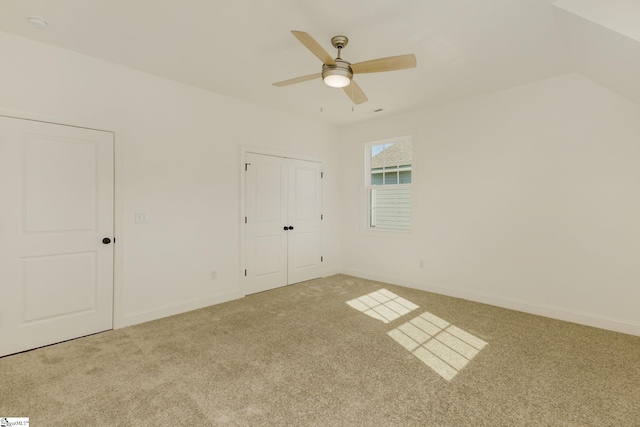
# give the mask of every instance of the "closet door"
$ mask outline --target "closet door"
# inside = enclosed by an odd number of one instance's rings
[[[321,276],[321,247],[322,237],[321,216],[322,212],[321,205],[322,200],[321,181],[321,165],[315,162],[296,160],[289,160],[289,178],[288,217],[290,228],[288,235],[288,283],[291,284],[316,278]]]
[[[246,216],[245,243],[246,293],[251,294],[287,285],[287,247],[288,231],[283,229],[287,225],[287,210],[288,200],[287,196],[289,175],[287,159],[276,157],[247,153],[245,202]]]
[[[321,273],[321,169],[321,163],[250,153],[246,154],[245,207],[246,211],[245,236],[245,261],[246,275],[245,279],[246,295],[320,277]]]

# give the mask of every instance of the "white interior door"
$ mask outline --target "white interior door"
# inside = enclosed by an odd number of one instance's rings
[[[247,294],[259,292],[287,285],[287,231],[283,230],[287,223],[287,210],[288,172],[286,160],[279,157],[269,156],[247,153],[246,158],[245,207],[246,213],[245,235],[246,239],[245,249],[246,285]]]
[[[315,162],[296,160],[289,160],[289,170],[288,221],[291,228],[288,233],[288,283],[291,284],[316,278],[321,276],[321,246],[322,238],[321,217],[322,211],[321,204],[322,200],[321,181],[321,165]]]
[[[2,308],[0,312],[0,356],[22,351],[110,329],[113,325],[113,247],[114,213],[113,137],[112,133],[12,118],[0,117],[0,193],[3,201],[0,205],[0,287],[2,295]],[[111,239],[110,243],[103,243],[104,238]]]
[[[246,212],[245,239],[246,294],[251,294],[307,280],[321,276],[321,163],[305,161],[251,153],[246,154],[245,208]]]

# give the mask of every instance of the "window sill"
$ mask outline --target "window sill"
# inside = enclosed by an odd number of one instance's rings
[[[408,231],[403,231],[386,229],[366,228],[361,230],[362,235],[379,237],[389,239],[416,239],[416,234],[414,230]]]

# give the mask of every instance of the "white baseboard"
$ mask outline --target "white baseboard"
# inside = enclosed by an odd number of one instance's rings
[[[327,277],[342,273],[342,271],[341,269],[336,267],[337,268],[327,268],[323,270],[323,277]]]
[[[566,321],[612,331],[633,335],[640,336],[640,323],[604,316],[598,314],[582,312],[553,306],[539,304],[530,302],[486,293],[457,289],[434,285],[429,285],[419,282],[349,269],[342,269],[340,273],[362,278],[431,292],[439,294],[487,304],[504,308]]]
[[[159,307],[140,311],[129,314],[125,314],[124,319],[124,323],[121,327],[129,326],[170,316],[222,303],[241,298],[245,295],[239,292],[232,292],[226,294],[218,295],[211,297],[193,299]]]

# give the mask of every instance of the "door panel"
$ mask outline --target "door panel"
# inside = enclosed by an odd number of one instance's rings
[[[281,235],[274,235],[272,236],[263,236],[255,238],[255,276],[258,278],[269,276],[277,276],[282,275],[284,258],[279,248],[284,246],[285,240]]]
[[[304,233],[298,232],[290,236],[290,242],[292,247],[297,249],[291,251],[292,257],[292,264],[291,269],[295,271],[296,270],[312,267],[317,265],[318,254],[316,248],[316,240],[317,238],[316,233]]]
[[[291,212],[295,221],[306,220],[315,220],[318,213],[318,204],[316,198],[318,192],[316,188],[318,177],[320,172],[316,166],[320,166],[316,163],[308,162],[303,163],[299,162],[293,162],[292,167],[291,182],[294,186],[293,199],[290,201],[292,208]]]
[[[113,133],[10,118],[0,117],[0,192],[7,202],[0,204],[0,283],[4,303],[0,315],[0,356],[111,329],[113,324],[113,245],[102,244],[103,237],[113,238]]]
[[[246,211],[247,219],[245,239],[247,277],[245,281],[247,294],[264,291],[286,285],[287,277],[287,235],[283,228],[286,223],[287,207],[287,169],[281,158],[248,153],[245,160],[250,164],[246,173]]]
[[[321,244],[322,240],[321,215],[322,211],[321,202],[321,163],[298,160],[289,160],[289,184],[290,190],[289,194],[288,213],[289,223],[295,228],[289,232],[288,265],[288,283],[292,284],[322,276],[321,263]]]
[[[26,138],[25,168],[25,220],[26,232],[40,232],[96,230],[97,207],[96,203],[97,187],[96,163],[97,149],[96,145],[70,140],[63,140],[33,135]]]
[[[96,311],[96,257],[94,252],[48,256],[26,257],[22,259],[23,269],[23,293],[25,297],[25,324],[32,322],[85,312]],[[64,299],[58,296],[65,295]],[[50,285],[55,282],[57,286]]]

